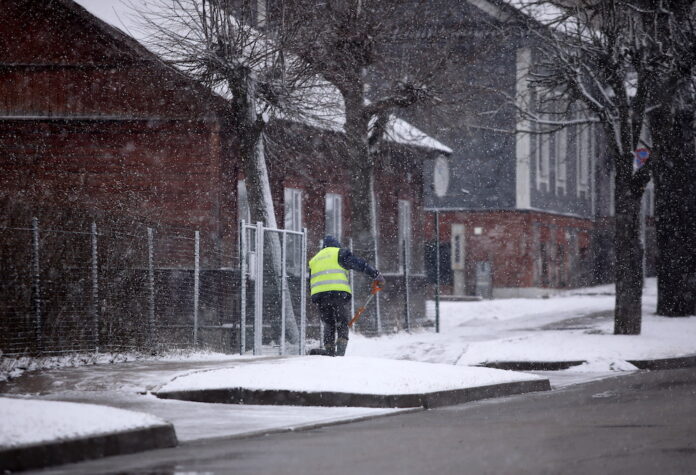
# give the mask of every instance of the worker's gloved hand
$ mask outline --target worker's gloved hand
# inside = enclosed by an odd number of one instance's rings
[[[378,273],[378,275],[374,278],[374,282],[376,283],[378,287],[383,288],[385,285],[385,280],[384,276],[380,273]]]

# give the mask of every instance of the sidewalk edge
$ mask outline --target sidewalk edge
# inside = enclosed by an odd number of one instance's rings
[[[418,407],[428,408],[459,404],[476,400],[537,391],[546,391],[551,389],[549,379],[527,380],[425,393],[401,394],[392,394],[388,395],[333,392],[308,392],[289,390],[254,390],[240,387],[232,388],[161,392],[155,393],[158,398],[211,403],[264,405],[289,405],[335,407],[405,408]]]
[[[479,364],[478,366],[504,370],[525,371],[558,371],[568,369],[574,366],[578,366],[588,362],[584,360],[567,360],[563,361],[490,361]],[[696,367],[696,355],[688,355],[687,356],[647,359],[627,359],[626,361],[631,364],[642,370],[659,370],[678,369],[692,367]]]
[[[121,455],[161,448],[177,446],[177,440],[174,428],[171,423],[150,426],[145,428],[114,432],[93,436],[16,447],[5,450],[0,449],[0,471],[15,471],[35,469],[116,455]]]

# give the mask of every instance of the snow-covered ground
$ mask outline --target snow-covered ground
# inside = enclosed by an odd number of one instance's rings
[[[648,279],[644,290],[641,334],[636,336],[613,336],[613,285],[571,291],[546,299],[508,299],[468,302],[442,302],[441,307],[441,330],[438,335],[430,329],[392,335],[379,338],[369,338],[354,334],[348,349],[348,356],[368,356],[463,365],[475,365],[492,361],[587,361],[585,368],[626,370],[631,367],[624,360],[654,359],[696,354],[696,318],[668,318],[655,316],[656,294],[656,279]]]
[[[5,449],[37,444],[52,441],[61,441],[145,428],[167,424],[163,420],[153,415],[98,405],[53,401],[7,398],[0,398],[0,448]]]
[[[541,379],[534,375],[484,368],[479,368],[365,357],[332,358],[328,357],[307,356],[290,359],[271,360],[261,368],[257,365],[241,365],[230,368],[196,373],[176,378],[158,390],[164,392],[237,387],[265,390],[285,390],[311,392],[331,392],[386,395],[395,394],[417,394],[529,380]]]
[[[157,361],[142,360],[31,372],[0,386],[8,394],[96,404],[145,412],[174,423],[179,440],[247,434],[282,428],[297,428],[349,419],[394,413],[389,409],[221,405],[157,399],[147,391],[196,387],[246,386],[260,389],[289,388],[303,390],[345,391],[383,393],[425,392],[444,388],[447,381],[470,387],[494,382],[491,378],[531,378],[529,374],[468,367],[487,361],[559,361],[582,360],[588,363],[564,371],[537,373],[549,378],[555,387],[606,377],[636,368],[625,361],[696,354],[696,318],[667,318],[654,316],[656,298],[655,279],[649,279],[643,294],[643,334],[636,336],[617,336],[612,334],[613,286],[571,291],[546,299],[517,299],[468,302],[443,302],[441,308],[441,332],[436,334],[432,328],[374,338],[352,334],[346,358],[310,357],[259,357],[202,354],[180,355]],[[34,412],[3,407],[7,398],[0,398],[0,411],[24,414]],[[47,432],[31,426],[24,425],[27,432]],[[50,423],[37,412],[42,425]],[[344,375],[353,372],[352,376],[340,378],[328,375]]]
[[[449,364],[456,364],[474,342],[496,341],[509,337],[536,333],[539,328],[562,321],[598,313],[611,311],[615,299],[610,296],[559,296],[547,299],[508,299],[465,302],[441,302],[440,313],[440,333],[434,333],[431,328],[415,331],[409,334],[404,332],[378,338],[367,338],[360,335],[352,335],[347,353],[348,356],[370,356]]]

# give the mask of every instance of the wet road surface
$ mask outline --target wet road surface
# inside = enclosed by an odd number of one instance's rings
[[[308,475],[403,474],[610,473],[652,474],[693,473],[696,469],[696,368],[679,370],[642,372],[565,388],[548,393],[538,393],[480,402],[295,433],[286,433],[241,440],[218,440],[185,444],[180,447],[59,467],[40,473],[83,474],[108,473],[173,474],[177,473],[298,474]]]

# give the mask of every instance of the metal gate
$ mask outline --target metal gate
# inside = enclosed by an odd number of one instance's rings
[[[264,227],[262,221],[252,225],[242,221],[240,232],[241,299],[240,320],[240,354],[246,354],[249,341],[254,355],[269,354],[275,352],[280,355],[293,354],[305,355],[306,349],[306,284],[307,250],[306,229],[299,231],[287,230]]]

